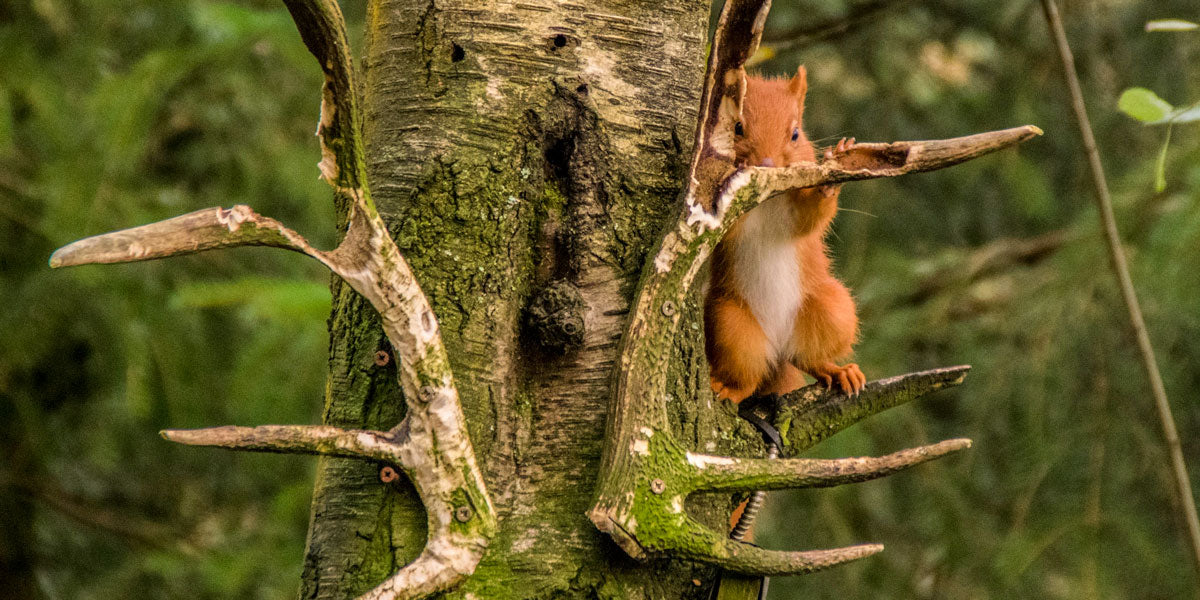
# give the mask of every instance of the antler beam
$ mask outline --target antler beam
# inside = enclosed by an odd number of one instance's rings
[[[350,430],[319,426],[220,427],[189,431],[169,430],[162,433],[170,441],[243,450],[316,454],[388,461],[401,467],[413,483],[427,510],[428,540],[422,554],[359,600],[405,600],[423,598],[451,589],[473,572],[496,530],[496,516],[475,458],[435,314],[374,206],[368,188],[354,74],[341,11],[334,0],[285,0],[307,47],[318,60],[325,75],[318,132],[322,147],[321,174],[334,188],[339,205],[347,215],[346,234],[338,248],[327,252],[315,249],[300,234],[244,205],[207,209],[152,224],[84,239],[57,250],[49,261],[52,267],[147,260],[236,246],[272,246],[300,252],[320,261],[366,298],[381,315],[383,329],[398,357],[398,374],[407,408],[405,418],[389,432]]]
[[[801,573],[866,556],[883,549],[875,544],[808,554],[773,552],[732,540],[693,521],[683,513],[684,497],[695,490],[737,490],[832,485],[867,479],[968,447],[970,440],[953,440],[876,459],[845,459],[825,462],[759,461],[691,454],[671,438],[665,405],[667,360],[680,315],[673,307],[681,306],[696,276],[725,231],[749,208],[783,190],[941,169],[1007,147],[1041,134],[1037,127],[1027,126],[945,140],[856,144],[849,152],[821,163],[780,168],[738,167],[733,150],[734,124],[739,121],[745,86],[745,61],[757,47],[770,2],[761,0],[727,0],[714,35],[692,159],[680,216],[666,232],[643,272],[618,362],[600,476],[590,519],[634,558],[662,555],[693,559],[751,575]],[[841,400],[828,414],[790,414],[793,428],[807,420],[841,427],[920,394],[902,393],[901,384],[891,380],[869,385],[858,405]],[[809,430],[805,441],[793,432],[791,445],[805,448],[824,436]],[[939,385],[926,385],[923,392],[961,381],[961,371]]]

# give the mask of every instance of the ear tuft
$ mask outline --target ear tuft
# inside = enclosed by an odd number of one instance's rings
[[[804,105],[807,88],[807,78],[805,66],[800,65],[797,70],[796,74],[792,77],[788,84],[788,90],[795,99],[801,112],[803,112]]]

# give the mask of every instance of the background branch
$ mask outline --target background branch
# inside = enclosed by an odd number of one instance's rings
[[[945,290],[972,283],[991,275],[1004,272],[1009,269],[1036,264],[1050,257],[1067,243],[1080,238],[1077,233],[1067,230],[1058,230],[1027,238],[1007,238],[996,240],[979,247],[955,253],[944,259],[931,259],[931,269],[919,280],[916,290],[904,297],[897,298],[892,305],[911,304],[920,304]]]
[[[897,8],[910,4],[913,0],[872,0],[851,7],[844,15],[813,24],[805,24],[764,35],[763,41],[769,43],[771,49],[778,51],[802,48],[852,32],[870,23],[891,9]]]

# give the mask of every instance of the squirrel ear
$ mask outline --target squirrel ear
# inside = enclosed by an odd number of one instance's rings
[[[788,86],[788,90],[796,100],[800,111],[803,112],[804,104],[807,88],[807,83],[806,70],[804,66],[800,65],[797,70],[796,74],[790,80]]]

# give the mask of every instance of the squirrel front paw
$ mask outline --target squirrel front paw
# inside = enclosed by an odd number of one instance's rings
[[[836,145],[825,149],[824,154],[824,159],[829,160],[834,159],[849,152],[854,146],[856,142],[856,138],[850,137],[852,138],[841,138]]]
[[[843,391],[849,395],[857,396],[865,385],[867,379],[857,364],[851,363],[841,366],[835,364],[831,362],[803,369],[826,387],[832,387],[834,381],[836,380]]]
[[[717,396],[718,399],[725,398],[737,404],[752,394],[754,390],[751,388],[740,388],[726,385],[715,377],[710,377],[710,387]]]
[[[836,145],[825,149],[823,155],[825,162],[835,160],[849,152],[855,146],[855,138],[842,138]],[[823,194],[827,197],[836,197],[840,189],[841,183],[824,185],[817,188]]]

